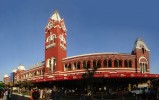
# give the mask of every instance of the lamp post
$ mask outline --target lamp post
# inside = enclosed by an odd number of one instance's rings
[[[15,76],[15,72],[13,72],[13,86],[14,88]]]
[[[11,80],[10,78],[10,80],[12,84],[11,85],[13,88],[14,86],[15,80],[15,76],[16,70],[13,70],[11,74],[10,75]]]

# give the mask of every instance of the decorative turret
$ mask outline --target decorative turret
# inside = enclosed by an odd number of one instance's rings
[[[134,45],[133,51],[135,54],[135,50],[138,49],[142,49],[148,51],[150,51],[146,44],[145,44],[143,39],[139,38],[137,38]]]
[[[8,84],[10,80],[9,76],[6,74],[5,74],[3,78],[4,84]]]
[[[62,20],[61,18],[57,10],[56,10],[50,18],[47,25],[46,24],[45,31],[45,73],[49,74],[50,73],[54,73],[58,71],[63,71],[62,60],[62,59],[66,57],[67,48],[66,47],[66,28],[64,22],[63,18]]]
[[[25,68],[21,63],[18,67],[18,70],[25,70]]]
[[[5,73],[4,78],[10,77],[6,74]]]
[[[62,20],[61,18],[57,10],[56,10],[50,18],[46,27],[44,28],[47,30],[49,30],[53,28],[59,27],[60,28],[65,32],[66,32],[66,28],[64,22],[63,18]]]
[[[136,70],[137,73],[143,73],[141,74],[146,73],[150,73],[150,68],[149,57],[149,53],[150,51],[148,47],[145,43],[143,39],[138,38],[135,42],[134,45],[134,49],[133,47],[132,54],[135,55],[136,55],[136,63],[137,61]]]
[[[61,18],[57,10],[56,10],[52,16],[50,18],[55,21],[61,21]]]

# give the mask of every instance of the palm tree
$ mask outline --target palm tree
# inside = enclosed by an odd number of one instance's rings
[[[98,68],[98,66],[93,66],[93,68],[91,69],[86,66],[84,66],[82,67],[86,69],[86,73],[84,73],[83,72],[82,77],[84,81],[83,84],[87,83],[85,84],[87,84],[87,88],[89,88],[91,93],[91,99],[93,99],[93,88],[94,78],[95,80],[94,75]]]

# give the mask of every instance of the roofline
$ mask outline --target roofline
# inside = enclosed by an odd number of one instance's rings
[[[96,55],[109,54],[119,54],[126,55],[130,55],[132,54],[124,53],[112,52],[103,52],[99,53],[94,53],[82,54],[80,55],[67,57],[62,59],[63,60],[65,60],[73,58],[87,56]],[[133,54],[132,56],[134,56]]]

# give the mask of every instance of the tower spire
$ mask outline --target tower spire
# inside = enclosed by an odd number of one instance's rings
[[[59,21],[61,20],[61,18],[58,12],[58,10],[55,10],[52,16],[50,17],[52,20]]]
[[[63,71],[62,59],[66,57],[67,52],[66,49],[67,51],[66,45],[67,47],[66,42],[66,30],[64,22],[63,18],[62,20],[57,10],[55,10],[52,16],[51,16],[45,29],[45,72],[49,74],[49,72],[53,73],[57,71]]]
[[[148,47],[145,43],[143,39],[141,38],[137,38],[135,42],[133,50],[137,48],[140,49],[145,48],[145,50],[150,51]]]

